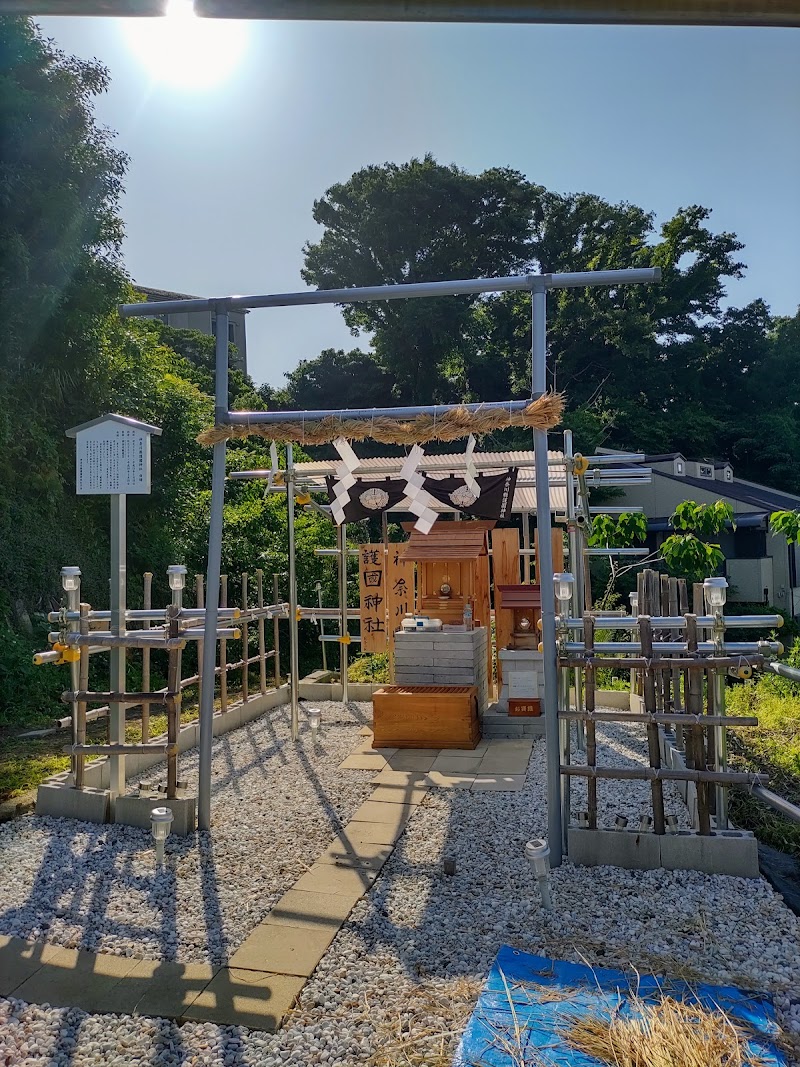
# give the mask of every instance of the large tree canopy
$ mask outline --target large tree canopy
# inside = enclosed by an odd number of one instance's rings
[[[680,209],[658,228],[650,212],[630,203],[612,204],[593,194],[553,194],[514,171],[497,169],[474,175],[426,159],[367,168],[328,190],[314,205],[314,219],[324,227],[320,241],[306,246],[305,280],[323,287],[343,287],[460,277],[660,266],[663,277],[660,285],[551,291],[548,297],[549,382],[567,395],[566,425],[574,429],[585,451],[600,443],[655,452],[681,450],[690,455],[729,456],[742,474],[800,491],[800,401],[797,370],[800,359],[800,317],[773,320],[762,300],[742,308],[726,307],[726,285],[743,274],[742,246],[734,234],[713,231],[709,209],[697,205]],[[519,398],[530,394],[530,297],[524,292],[485,297],[403,301],[343,306],[346,323],[371,335],[372,354],[358,357],[367,373],[346,390],[347,405]],[[344,369],[342,355],[328,351],[290,375],[286,390],[269,399],[295,406],[318,406],[323,391],[310,389],[314,382],[333,382]],[[323,406],[339,406],[341,390],[331,389]]]
[[[330,288],[507,275],[523,269],[530,256],[533,212],[539,193],[518,171],[498,167],[473,176],[456,167],[440,165],[430,156],[401,165],[371,166],[355,173],[348,182],[333,186],[314,205],[314,220],[325,228],[320,241],[306,246],[303,279],[321,288]],[[449,375],[462,358],[472,308],[478,298],[448,298],[442,299],[360,303],[343,307],[343,314],[352,331],[371,331],[377,356],[394,379],[399,397],[413,401],[450,399]]]

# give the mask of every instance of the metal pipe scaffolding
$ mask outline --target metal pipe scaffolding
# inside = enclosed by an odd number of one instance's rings
[[[267,424],[292,418],[290,412],[230,412],[228,385],[228,311],[237,309],[353,303],[380,300],[439,297],[528,290],[532,296],[532,397],[543,396],[547,390],[546,337],[546,294],[550,289],[660,282],[661,268],[634,269],[455,280],[249,296],[234,296],[150,302],[121,305],[120,313],[124,318],[203,311],[216,312],[215,426],[219,427],[232,424]],[[540,581],[542,589],[545,693],[548,758],[548,816],[552,864],[558,867],[562,857],[562,827],[559,806],[560,770],[556,690],[557,678],[547,431],[534,430],[534,461],[540,545]],[[211,828],[211,772],[214,668],[222,542],[226,447],[224,439],[214,445],[206,605],[202,695],[200,714],[200,756],[198,798],[198,825],[201,831]],[[403,417],[439,410],[439,405],[369,411],[369,417],[401,412]],[[349,413],[321,411],[298,414],[308,421]],[[346,612],[342,612],[342,628],[346,628]]]

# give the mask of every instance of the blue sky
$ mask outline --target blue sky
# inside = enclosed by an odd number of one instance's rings
[[[712,227],[735,231],[745,243],[746,278],[730,287],[729,300],[738,305],[762,295],[778,314],[794,314],[800,299],[800,31],[748,29],[299,23],[240,23],[231,41],[211,22],[210,36],[232,68],[215,85],[203,84],[209,61],[201,54],[184,56],[193,84],[176,84],[153,77],[152,62],[159,39],[142,55],[131,42],[130,20],[49,18],[39,22],[65,51],[102,60],[111,70],[112,89],[97,105],[98,118],[118,132],[118,144],[131,158],[124,204],[126,266],[140,284],[205,295],[300,290],[303,242],[318,235],[311,213],[314,198],[364,165],[431,154],[472,171],[509,164],[554,191],[590,191],[614,201],[630,200],[666,219],[679,207],[698,202],[713,209]],[[328,346],[356,346],[335,308],[259,310],[248,315],[249,364],[254,380],[280,384],[284,372]]]

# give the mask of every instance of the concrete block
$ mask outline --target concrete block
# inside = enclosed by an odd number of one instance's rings
[[[187,836],[195,832],[196,826],[196,796],[181,796],[173,799],[132,796],[117,797],[114,803],[114,822],[150,830],[151,826],[150,817],[153,808],[163,806],[169,807],[173,813],[171,833],[181,836]]]
[[[526,777],[525,773],[515,774],[490,774],[480,771],[476,776],[471,787],[473,792],[494,791],[520,791],[524,788]]]
[[[109,790],[87,787],[79,790],[62,784],[45,782],[37,789],[36,814],[41,815],[68,818],[95,823],[105,823],[109,821],[110,813],[110,794]]]
[[[652,833],[604,830],[590,830],[571,826],[568,830],[568,857],[570,862],[577,865],[590,866],[610,865],[630,869],[651,870],[661,866],[661,838]]]
[[[433,767],[434,761],[439,757],[440,749],[409,749],[397,751],[387,762],[390,768],[395,771],[414,772],[427,772]]]
[[[336,932],[341,926],[351,911],[354,903],[342,896],[324,892],[302,891],[290,888],[275,905],[265,920],[265,924],[307,928],[311,930],[326,929]]]
[[[680,869],[695,870],[710,874],[727,875],[745,878],[759,878],[758,849],[757,839],[751,834],[743,831],[720,831],[708,836],[700,836],[696,833],[686,832],[665,835],[661,840],[661,865],[668,870]]]

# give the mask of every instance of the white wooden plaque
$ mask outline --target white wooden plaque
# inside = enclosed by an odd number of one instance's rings
[[[151,464],[150,433],[109,420],[79,431],[76,435],[76,482],[78,495],[107,494],[149,494],[151,490]]]

